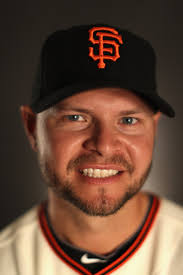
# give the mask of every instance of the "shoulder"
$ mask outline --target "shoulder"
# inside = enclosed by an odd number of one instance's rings
[[[157,217],[156,225],[154,227],[154,243],[157,256],[157,259],[159,259],[159,265],[161,271],[162,267],[165,274],[182,274],[180,270],[183,270],[183,207],[174,202],[164,198],[160,198],[160,205]]]
[[[38,215],[39,205],[36,205],[34,206],[10,224],[7,226],[1,231],[0,232],[0,249],[7,246],[17,239],[19,236],[23,236],[25,232],[27,233],[37,226],[38,220]]]
[[[24,260],[24,264],[27,263],[27,267],[31,270],[31,265],[34,246],[33,244],[36,242],[39,230],[39,218],[38,220],[40,206],[36,205],[26,212],[25,213],[3,229],[0,233],[0,274],[9,275],[14,275],[20,274],[20,268],[22,268],[21,262],[23,257]]]
[[[183,207],[174,202],[164,198],[160,198],[160,205],[159,210],[157,216],[156,226],[155,227],[156,235],[159,236],[159,244],[164,243],[165,248],[169,247],[172,250],[177,248],[175,247],[181,247],[183,244]],[[183,256],[183,251],[181,252],[182,256]]]
[[[166,223],[168,226],[168,224],[171,225],[171,223],[174,227],[182,229],[183,227],[183,206],[179,205],[176,203],[165,198],[160,198],[160,204],[159,215],[159,219]],[[183,234],[183,231],[182,232]]]
[[[183,268],[183,207],[174,202],[169,200],[165,198],[160,198],[160,204],[156,219],[152,231],[151,240],[149,244],[154,250],[154,256],[157,260],[156,266],[159,270],[163,270],[164,274],[180,274],[180,272]]]

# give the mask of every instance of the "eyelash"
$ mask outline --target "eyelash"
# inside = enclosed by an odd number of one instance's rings
[[[124,117],[121,119],[123,122],[123,124],[130,125],[135,125],[138,121],[138,119],[133,117]],[[69,118],[77,117],[84,117],[82,115],[78,115],[74,114],[72,115],[66,115],[65,118],[68,119],[68,120],[74,122],[72,121],[76,122],[74,121],[79,122],[80,122],[81,121],[80,120],[73,120]],[[136,120],[136,122],[134,123],[129,123],[131,124],[127,123],[124,123],[124,121],[125,119],[130,120],[128,119]],[[83,118],[83,120],[81,120],[82,121],[87,121]]]
[[[138,121],[138,119],[133,117],[123,117],[122,120],[127,119],[137,120],[135,121],[137,122],[129,124],[127,122],[127,125],[135,125]]]
[[[68,118],[72,117],[77,117],[75,116],[80,117],[82,117],[82,115],[78,115],[75,114],[71,115],[67,115],[64,117],[71,121],[80,121],[78,120],[72,120]],[[82,122],[84,120],[83,118]]]

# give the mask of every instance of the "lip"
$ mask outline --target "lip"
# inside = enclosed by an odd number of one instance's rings
[[[118,182],[120,177],[122,176],[124,172],[120,172],[120,173],[113,176],[111,176],[103,178],[95,178],[83,175],[82,173],[79,173],[82,180],[82,182],[87,183],[85,184],[100,185],[107,185],[114,184]]]
[[[79,171],[83,171],[82,170],[91,168],[94,169],[103,169],[110,170],[108,169],[117,170],[121,172],[124,172],[125,170],[124,168],[118,165],[112,164],[86,164],[84,165],[83,165],[79,167]]]

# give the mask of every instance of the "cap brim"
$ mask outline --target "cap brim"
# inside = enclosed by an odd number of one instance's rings
[[[174,117],[175,116],[175,112],[172,107],[153,90],[152,91],[148,90],[144,91],[140,90],[139,92],[136,87],[134,90],[133,87],[128,87],[130,86],[126,84],[116,83],[116,81],[109,81],[104,80],[106,81],[97,81],[99,82],[94,81],[89,83],[89,82],[76,83],[72,85],[50,92],[49,91],[49,95],[30,105],[30,106],[35,113],[39,113],[58,103],[60,101],[77,93],[86,91],[88,90],[100,88],[115,87],[126,89],[132,91],[157,109],[166,115],[170,117]]]
[[[156,93],[151,93],[151,90],[150,93],[146,93],[135,91],[135,93],[144,99],[150,105],[161,112],[170,117],[175,117],[175,112],[174,110],[168,102],[166,101]]]

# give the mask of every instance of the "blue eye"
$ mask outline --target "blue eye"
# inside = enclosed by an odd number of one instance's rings
[[[137,121],[137,119],[132,117],[125,117],[123,118],[122,119],[122,123],[124,124],[131,125],[136,123]]]
[[[81,115],[67,115],[66,118],[67,116],[68,120],[73,121],[83,121],[84,120]]]

